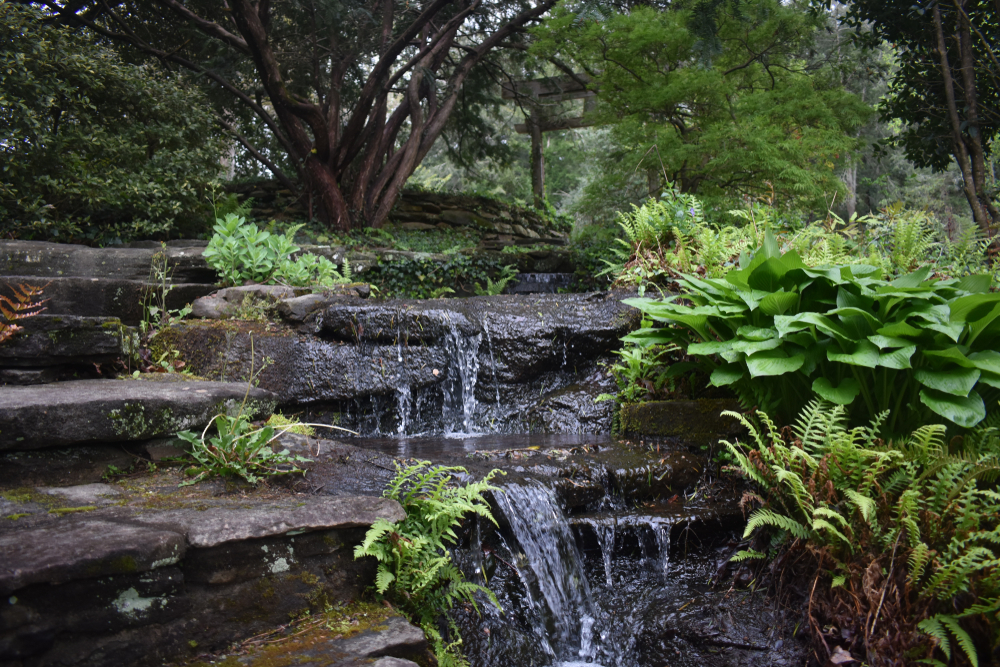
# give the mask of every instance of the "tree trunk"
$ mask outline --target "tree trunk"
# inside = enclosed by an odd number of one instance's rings
[[[845,186],[847,191],[845,202],[846,213],[848,222],[855,214],[857,203],[857,164],[851,164],[842,174],[841,179]]]
[[[351,228],[351,217],[347,203],[341,191],[335,176],[328,166],[314,156],[310,156],[305,163],[305,171],[309,188],[313,198],[318,199],[322,212],[320,218],[325,221],[330,228],[339,232],[348,232]]]
[[[530,154],[532,190],[534,207],[540,210],[545,209],[545,184],[543,134],[541,128],[539,114],[532,112],[526,119],[531,139],[531,150]]]
[[[989,234],[992,222],[980,200],[980,195],[977,190],[972,161],[958,112],[953,78],[949,61],[941,14],[939,5],[934,3],[933,14],[938,43],[938,52],[943,83],[946,97],[952,137],[953,152],[963,177],[963,189],[977,225],[984,233]],[[974,91],[966,91],[966,95],[975,95]]]

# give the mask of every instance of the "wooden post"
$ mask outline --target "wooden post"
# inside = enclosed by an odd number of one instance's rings
[[[533,113],[525,119],[531,136],[531,172],[533,201],[535,208],[542,210],[545,206],[544,150],[542,141],[543,135],[540,120],[537,113]]]

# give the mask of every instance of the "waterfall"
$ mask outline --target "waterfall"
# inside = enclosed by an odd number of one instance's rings
[[[475,428],[475,415],[477,404],[475,396],[475,389],[479,367],[479,351],[482,335],[462,336],[453,323],[446,336],[445,343],[449,361],[448,376],[442,384],[444,395],[442,414],[445,433],[473,433]]]
[[[536,482],[525,485],[506,485],[503,492],[496,494],[497,503],[507,520],[524,557],[514,559],[526,563],[550,614],[555,630],[555,637],[560,643],[578,647],[577,654],[581,659],[594,658],[597,648],[593,642],[594,604],[572,531],[565,519],[552,490]]]

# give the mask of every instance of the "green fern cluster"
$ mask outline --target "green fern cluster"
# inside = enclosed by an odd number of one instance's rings
[[[493,477],[503,472],[494,470],[481,481],[458,485],[453,484],[454,476],[468,474],[464,468],[433,465],[426,460],[405,467],[397,463],[397,474],[383,495],[397,500],[406,512],[406,518],[396,524],[380,518],[370,527],[362,544],[355,548],[355,559],[371,555],[379,561],[375,585],[379,594],[387,594],[400,609],[423,628],[434,648],[440,667],[456,667],[467,664],[460,651],[461,641],[457,626],[448,612],[457,604],[469,604],[478,610],[475,594],[480,592],[499,608],[495,595],[490,590],[465,580],[461,571],[452,563],[448,549],[457,542],[456,529],[466,515],[476,514],[496,524],[483,494],[497,488],[490,484]],[[442,617],[447,621],[452,641],[448,641],[438,627]]]
[[[892,625],[910,625],[919,641],[898,650],[923,653],[928,663],[941,664],[932,657],[937,648],[950,660],[954,641],[971,664],[979,666],[977,646],[994,648],[1000,636],[1000,497],[994,485],[1000,474],[1000,440],[993,419],[966,438],[962,451],[950,453],[944,441],[945,426],[928,424],[915,430],[905,442],[887,445],[877,437],[886,412],[864,428],[846,429],[844,407],[815,401],[806,406],[787,438],[765,414],[760,414],[762,430],[738,413],[726,413],[742,422],[750,431],[749,447],[724,441],[741,473],[762,487],[765,504],[750,515],[744,537],[771,535],[770,546],[804,547],[817,555],[822,567],[829,568],[831,589],[840,587],[854,600],[866,600],[864,577],[875,560],[885,577],[879,608],[869,608],[864,626],[865,646],[875,645],[879,638],[870,635],[878,625],[880,615],[893,614]],[[893,655],[867,656],[871,664],[892,664]],[[753,551],[740,553],[738,560],[753,558]],[[902,584],[891,572],[905,573]],[[887,597],[894,608],[885,607]]]

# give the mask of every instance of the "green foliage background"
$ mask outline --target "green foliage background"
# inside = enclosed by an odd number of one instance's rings
[[[115,52],[66,28],[44,24],[35,10],[10,2],[1,2],[0,13],[0,233],[16,238],[104,243],[203,231],[210,213],[207,196],[210,185],[220,174],[223,145],[202,97],[176,77],[148,65],[127,65]]]

